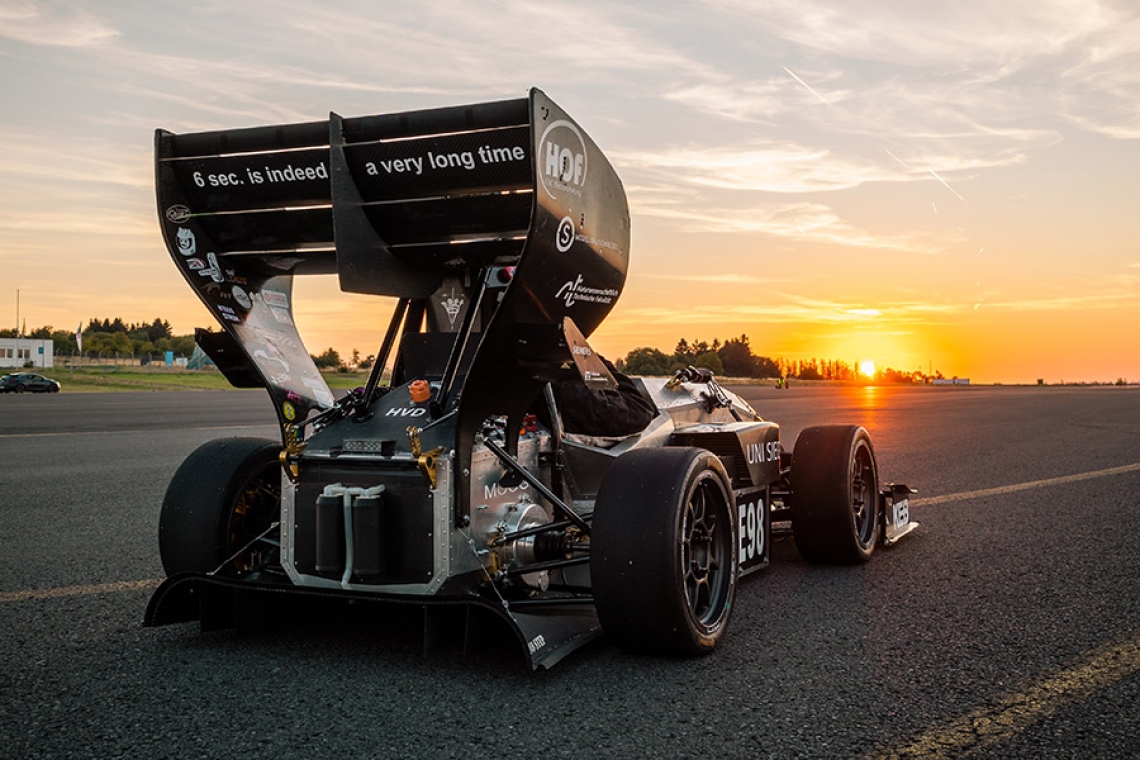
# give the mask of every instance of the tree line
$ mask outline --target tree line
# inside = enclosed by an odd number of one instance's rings
[[[111,357],[149,360],[164,356],[170,350],[175,357],[188,358],[193,355],[196,345],[193,334],[174,336],[170,322],[159,317],[150,322],[129,323],[118,317],[111,319],[92,318],[79,326],[82,337],[82,352],[78,345],[76,331],[55,329],[49,325],[24,331],[23,338],[52,341],[54,356],[80,356],[88,358]],[[346,363],[331,346],[325,352],[311,357],[320,369],[346,371],[350,368],[368,369],[374,360],[373,356],[361,357],[358,350],[353,349],[350,361]],[[0,329],[0,338],[16,338],[21,336],[17,329]]]
[[[195,345],[193,335],[176,336],[172,334],[171,325],[167,320],[156,318],[151,322],[127,323],[117,317],[113,319],[89,319],[85,326],[80,325],[82,336],[82,353],[79,348],[75,330],[58,330],[49,325],[26,331],[24,338],[53,341],[53,355],[61,356],[110,357],[147,357],[155,355],[164,355],[166,351],[173,351],[175,355],[188,357],[193,353]],[[19,336],[17,329],[0,330],[0,337],[14,338]]]
[[[710,369],[715,375],[725,377],[756,378],[762,379],[793,378],[804,380],[827,380],[848,381],[860,379],[858,367],[840,360],[788,360],[757,355],[753,352],[748,336],[744,334],[722,342],[715,337],[711,343],[701,340],[689,341],[682,337],[671,354],[649,347],[636,348],[615,363],[619,370],[631,375],[669,375],[687,366]],[[891,383],[919,384],[929,382],[931,377],[942,378],[942,373],[936,372],[932,377],[919,372],[909,372],[887,368],[876,371],[876,380]]]

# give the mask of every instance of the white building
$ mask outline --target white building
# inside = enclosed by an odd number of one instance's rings
[[[23,368],[29,361],[35,369],[50,368],[54,366],[54,345],[52,339],[4,338],[0,338],[0,368]]]

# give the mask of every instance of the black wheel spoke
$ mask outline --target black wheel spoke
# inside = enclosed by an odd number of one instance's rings
[[[691,614],[701,625],[711,625],[721,613],[717,606],[717,598],[723,594],[725,586],[722,569],[728,552],[733,550],[724,543],[732,536],[717,530],[722,514],[727,508],[722,495],[706,480],[696,487],[686,505],[680,540],[684,590]]]

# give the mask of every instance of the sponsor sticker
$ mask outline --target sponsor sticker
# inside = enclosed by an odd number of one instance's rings
[[[585,141],[577,125],[567,120],[555,120],[544,130],[539,143],[539,178],[544,189],[550,197],[555,198],[557,193],[569,194],[581,199],[588,171],[588,156]]]
[[[403,408],[395,407],[387,410],[384,416],[393,417],[417,417],[426,414],[426,408],[420,407]]]
[[[620,294],[619,290],[612,288],[596,288],[588,286],[583,283],[583,277],[580,273],[575,280],[568,281],[561,286],[554,297],[562,299],[568,308],[580,301],[584,302],[606,304],[612,304],[615,298]]]
[[[178,252],[182,255],[187,257],[195,255],[197,251],[196,244],[196,237],[190,229],[183,227],[179,227],[176,234]]]
[[[460,295],[456,294],[453,288],[450,294],[442,300],[442,305],[445,311],[448,316],[450,325],[454,327],[457,318],[464,303],[464,298]]]
[[[227,321],[235,323],[241,323],[241,319],[231,307],[221,304],[216,304],[216,307],[221,317]]]
[[[175,224],[181,224],[189,220],[192,212],[186,205],[176,204],[169,207],[165,212],[165,216],[167,220]]]
[[[267,305],[283,308],[288,308],[289,304],[287,295],[282,292],[266,289],[261,292],[262,298]]]
[[[569,216],[565,216],[561,220],[557,229],[556,238],[556,247],[559,252],[564,253],[568,251],[573,244],[576,238],[575,229],[573,221]]]
[[[293,421],[296,417],[296,410],[294,404],[286,400],[282,405],[282,413],[286,420]]]
[[[247,292],[241,287],[237,285],[234,285],[231,292],[235,301],[243,308],[248,311],[252,308],[252,300]]]
[[[211,252],[206,254],[209,265],[198,271],[199,276],[205,277],[208,276],[216,283],[221,283],[225,279],[215,253]]]

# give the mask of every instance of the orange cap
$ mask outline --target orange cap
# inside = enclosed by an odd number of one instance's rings
[[[422,379],[418,379],[409,384],[409,391],[411,400],[416,403],[421,403],[427,401],[431,398],[431,390],[428,382]]]

